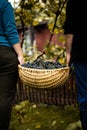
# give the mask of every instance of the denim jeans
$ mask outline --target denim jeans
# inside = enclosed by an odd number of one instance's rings
[[[82,125],[83,130],[87,130],[87,62],[81,62],[83,63],[77,62],[74,63],[74,64],[76,79],[76,83],[77,91],[78,101],[80,109],[80,117]]]

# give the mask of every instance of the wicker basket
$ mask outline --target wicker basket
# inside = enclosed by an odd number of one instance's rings
[[[56,69],[35,69],[22,67],[21,65],[18,65],[19,75],[20,79],[27,85],[31,87],[38,88],[50,88],[61,86],[65,83],[69,76],[69,67],[60,68]]]

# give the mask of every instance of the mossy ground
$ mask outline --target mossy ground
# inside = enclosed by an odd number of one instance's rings
[[[79,120],[79,110],[78,105],[74,106],[75,105],[65,106],[57,106],[53,105],[41,104],[29,103],[29,101],[24,101],[17,104],[13,107],[11,121],[10,128],[16,130],[66,130],[66,129],[70,123],[71,123],[75,122]]]

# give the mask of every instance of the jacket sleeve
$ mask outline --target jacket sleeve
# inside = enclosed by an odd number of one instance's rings
[[[74,21],[75,21],[74,16],[74,2],[72,2],[76,0],[68,0],[66,8],[66,16],[65,21],[63,27],[65,35],[66,34],[73,34],[74,32],[74,24],[75,26]]]
[[[15,22],[14,11],[12,6],[10,2],[5,2],[5,4],[3,6],[3,26],[5,35],[8,40],[11,46],[12,45],[18,43],[19,43],[19,36],[17,30],[16,23]]]

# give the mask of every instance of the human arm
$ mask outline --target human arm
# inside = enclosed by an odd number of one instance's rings
[[[4,0],[3,5],[3,10],[2,8],[3,14],[3,23],[2,21],[3,29],[5,31],[3,31],[6,38],[8,42],[7,43],[8,45],[14,49],[18,57],[18,60],[20,64],[23,64],[24,62],[23,54],[20,42],[19,37],[16,26],[14,16],[14,12],[12,7],[10,3],[9,2]]]
[[[63,26],[65,37],[65,41],[66,55],[66,64],[69,65],[71,57],[71,53],[73,41],[73,36],[75,28],[74,20],[75,22],[74,18],[75,20],[74,15],[74,1],[72,0],[68,0],[68,2],[66,8],[66,18]]]
[[[17,43],[13,45],[13,47],[18,56],[18,60],[20,64],[23,64],[24,62],[23,54],[22,49],[20,43]]]
[[[72,45],[73,38],[73,34],[66,34],[65,36],[66,40],[65,44],[66,52],[66,63],[68,67],[70,62],[71,57],[71,53]]]

